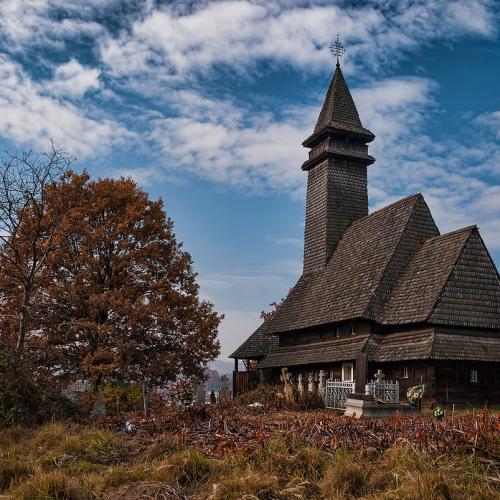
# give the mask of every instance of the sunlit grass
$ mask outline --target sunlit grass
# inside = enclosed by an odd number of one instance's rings
[[[141,437],[119,432],[72,424],[55,423],[35,429],[12,428],[0,432],[0,491],[11,498],[38,500],[44,499],[83,499],[112,497],[129,498],[139,494],[166,495],[173,491],[181,498],[183,494],[212,499],[255,498],[305,499],[314,498],[430,499],[462,498],[483,499],[499,497],[498,463],[489,458],[454,452],[435,454],[421,451],[410,443],[402,441],[382,452],[373,448],[327,452],[307,443],[294,434],[280,433],[256,443],[251,449],[237,450],[219,458],[210,458],[200,450],[179,445],[177,437],[168,433]]]

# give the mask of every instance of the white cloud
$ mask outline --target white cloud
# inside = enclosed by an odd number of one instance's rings
[[[500,110],[492,112],[485,113],[475,118],[473,121],[474,124],[487,127],[489,130],[489,132],[494,134],[496,138],[500,140]]]
[[[377,65],[382,61],[396,60],[408,50],[418,48],[424,43],[439,39],[454,39],[469,33],[490,37],[495,32],[494,11],[489,0],[452,1],[444,0],[431,0],[417,3],[376,1],[360,7],[343,8],[339,6],[310,5],[303,7],[290,3],[264,2],[258,3],[240,0],[201,4],[193,10],[180,13],[168,8],[152,9],[118,37],[107,36],[101,43],[101,57],[115,76],[155,75],[172,76],[207,70],[211,66],[223,63],[240,72],[248,65],[262,59],[285,63],[308,69],[329,66],[331,62],[328,46],[336,32],[340,31],[349,45],[349,64]]]
[[[43,84],[35,82],[15,63],[5,56],[0,55],[0,110],[0,134],[16,143],[32,145],[43,150],[47,145],[48,138],[52,137],[58,143],[75,155],[83,157],[90,157],[108,150],[114,145],[121,143],[132,136],[123,126],[108,118],[92,118],[85,112],[69,102],[57,99],[47,95]]]
[[[310,133],[320,107],[305,106],[282,110],[283,118],[278,120],[270,113],[257,114],[251,110],[240,109],[228,101],[211,101],[192,92],[174,94],[173,98],[182,116],[153,120],[154,130],[150,136],[159,146],[167,168],[174,170],[181,169],[197,176],[221,184],[257,191],[286,191],[303,196],[306,176],[299,167],[307,157],[307,151],[300,144]],[[380,151],[410,132],[422,119],[423,111],[428,109],[432,101],[430,96],[434,85],[430,80],[419,78],[397,78],[384,80],[354,91],[363,122],[373,129],[380,138],[376,140],[374,151]]]
[[[256,123],[245,123],[244,119],[234,124],[234,116],[228,115],[228,120],[212,121],[210,115],[204,122],[185,117],[167,118],[155,121],[151,137],[159,146],[163,157],[167,157],[166,168],[183,170],[217,183],[252,190],[281,190],[292,191],[300,189],[305,179],[299,167],[306,157],[306,152],[300,145],[307,133],[299,123],[286,121],[276,122],[270,117],[265,117]]]
[[[54,73],[53,79],[47,83],[47,89],[51,94],[75,97],[82,97],[87,91],[99,89],[100,85],[99,78],[100,73],[98,69],[85,67],[80,64],[76,59],[71,59],[67,63],[57,66]]]
[[[81,14],[85,12],[84,8],[87,3],[91,6],[91,2],[83,2],[76,0],[0,0],[1,9],[0,24],[0,36],[5,38],[11,50],[22,51],[35,45],[42,45],[61,49],[65,49],[65,40],[83,35],[97,37],[103,34],[104,30],[100,24],[94,21],[77,17],[60,19],[50,15],[58,8],[62,8],[67,11],[75,11]]]

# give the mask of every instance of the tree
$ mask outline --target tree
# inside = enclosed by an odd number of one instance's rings
[[[0,171],[0,286],[2,292],[0,311],[2,318],[2,336],[5,342],[19,354],[23,352],[32,316],[32,308],[33,298],[40,286],[45,265],[50,254],[56,250],[60,240],[59,230],[63,214],[67,209],[71,198],[63,197],[65,180],[71,161],[67,154],[53,145],[50,152],[39,155],[29,152],[19,155],[7,153],[1,160]],[[60,184],[57,190],[52,190],[56,182]]]
[[[190,256],[176,240],[171,219],[165,215],[162,200],[153,201],[130,179],[101,179],[93,182],[86,173],[80,175],[72,174],[70,184],[79,202],[65,215],[72,227],[67,227],[63,242],[47,259],[46,273],[48,277],[39,298],[39,328],[42,332],[44,358],[39,363],[51,367],[54,375],[61,378],[91,378],[97,388],[104,380],[121,380],[141,382],[149,386],[173,380],[179,375],[202,377],[204,365],[218,355],[217,328],[222,318],[213,309],[212,304],[201,300]]]

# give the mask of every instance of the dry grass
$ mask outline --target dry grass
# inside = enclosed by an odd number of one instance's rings
[[[59,423],[44,426],[33,430],[13,428],[0,432],[0,494],[6,498],[38,500],[59,499],[77,500],[98,498],[127,500],[147,498],[167,499],[188,497],[195,499],[218,500],[238,498],[292,500],[321,498],[330,499],[358,498],[377,499],[487,499],[500,498],[500,480],[498,463],[493,457],[455,451],[435,453],[424,451],[403,440],[383,451],[374,448],[323,450],[289,432],[283,432],[258,440],[249,447],[227,453],[217,458],[209,457],[200,450],[181,446],[178,437],[171,433],[132,436],[119,432]]]

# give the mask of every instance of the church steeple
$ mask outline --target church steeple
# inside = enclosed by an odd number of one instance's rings
[[[310,161],[317,158],[320,149],[325,149],[333,153],[342,154],[340,150],[346,150],[343,155],[349,155],[349,148],[357,157],[365,159],[368,165],[376,160],[369,155],[367,143],[371,142],[375,137],[371,131],[363,127],[355,104],[338,62],[329,87],[313,133],[303,142],[303,146],[311,148],[308,161],[303,164],[303,170],[309,170],[316,162]],[[345,144],[352,144],[357,146],[350,148]]]
[[[362,126],[357,109],[345,80],[339,63],[337,63],[335,71],[326,95],[324,103],[314,130],[314,134],[318,133],[327,127],[359,133],[374,138],[373,134]]]
[[[368,154],[368,145],[376,136],[363,126],[339,64],[338,58],[344,51],[337,37],[332,52],[337,56],[337,65],[314,130],[313,134],[303,142],[304,146],[310,148],[309,157],[302,165],[302,169],[308,172],[304,256],[304,273],[314,272],[324,267],[333,253],[345,230],[356,220],[368,215],[367,167],[376,160]]]

